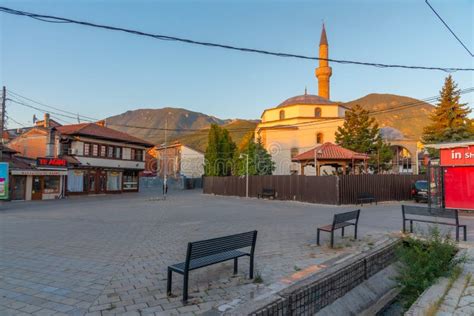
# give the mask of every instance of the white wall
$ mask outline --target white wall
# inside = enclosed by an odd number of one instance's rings
[[[90,166],[110,168],[114,168],[137,169],[144,169],[146,163],[142,161],[136,161],[118,160],[102,158],[90,157],[85,157],[77,156],[76,159],[82,164],[86,166]]]
[[[181,146],[181,167],[180,165],[181,174],[189,178],[196,178],[201,177],[204,173],[204,154],[194,150],[186,146]]]

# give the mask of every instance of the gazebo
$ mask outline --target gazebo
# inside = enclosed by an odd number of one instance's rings
[[[367,173],[367,161],[370,157],[366,154],[358,153],[329,142],[327,142],[312,149],[302,153],[292,158],[293,163],[294,162],[300,163],[301,169],[301,175],[304,175],[304,168],[307,166],[312,166],[316,168],[316,175],[320,176],[321,166],[331,166],[337,169],[342,166],[343,174],[347,174],[347,168],[351,167],[352,174],[355,174],[356,168],[357,165]]]

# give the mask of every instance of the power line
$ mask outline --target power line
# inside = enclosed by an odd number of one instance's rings
[[[429,0],[425,0],[425,2],[439,19],[445,26],[456,39],[464,48],[470,55],[472,57],[474,57],[474,56],[471,52],[466,46],[454,32],[431,5],[428,1]]]
[[[438,67],[413,66],[409,65],[389,64],[333,59],[308,56],[288,53],[270,51],[258,49],[233,46],[231,45],[199,41],[190,39],[158,34],[154,34],[125,28],[99,24],[55,16],[39,14],[23,11],[22,11],[0,6],[0,11],[11,15],[24,16],[39,20],[43,22],[54,23],[69,23],[115,31],[123,32],[139,36],[147,37],[159,40],[175,41],[195,45],[225,49],[243,52],[269,55],[279,57],[293,58],[309,60],[323,60],[336,63],[345,64],[351,64],[363,66],[370,66],[382,68],[398,68],[424,70],[438,70],[446,72],[465,71],[474,71],[474,68],[460,68]]]
[[[32,99],[19,94],[15,92],[10,89],[8,89],[7,92],[8,93],[12,94],[17,97],[19,97],[25,99],[29,101],[45,107],[50,108],[55,110],[60,111],[67,114],[74,115],[88,120],[99,121],[99,119],[94,118],[83,115],[78,115],[80,114],[76,113],[70,111],[64,110],[60,108],[49,105],[46,104]]]

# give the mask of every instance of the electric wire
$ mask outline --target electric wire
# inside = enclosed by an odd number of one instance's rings
[[[294,58],[308,60],[322,60],[342,64],[351,64],[355,65],[376,67],[383,68],[397,68],[423,70],[435,70],[447,72],[464,71],[474,71],[474,68],[435,67],[394,64],[390,64],[366,62],[315,57],[289,53],[271,51],[259,49],[249,48],[211,42],[200,41],[172,36],[158,34],[154,34],[136,30],[83,21],[62,17],[33,13],[25,11],[17,10],[6,7],[0,6],[0,11],[11,15],[24,16],[39,20],[43,22],[52,23],[59,22],[68,23],[114,31],[124,32],[130,34],[152,38],[159,40],[173,41],[202,46],[219,48],[224,49],[248,53],[253,53],[288,58]]]

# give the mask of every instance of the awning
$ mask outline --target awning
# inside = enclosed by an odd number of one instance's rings
[[[22,175],[29,176],[27,175],[37,176],[35,175],[42,176],[66,176],[67,174],[67,170],[37,170],[29,169],[21,170],[17,169],[14,169],[10,170],[11,175]]]

